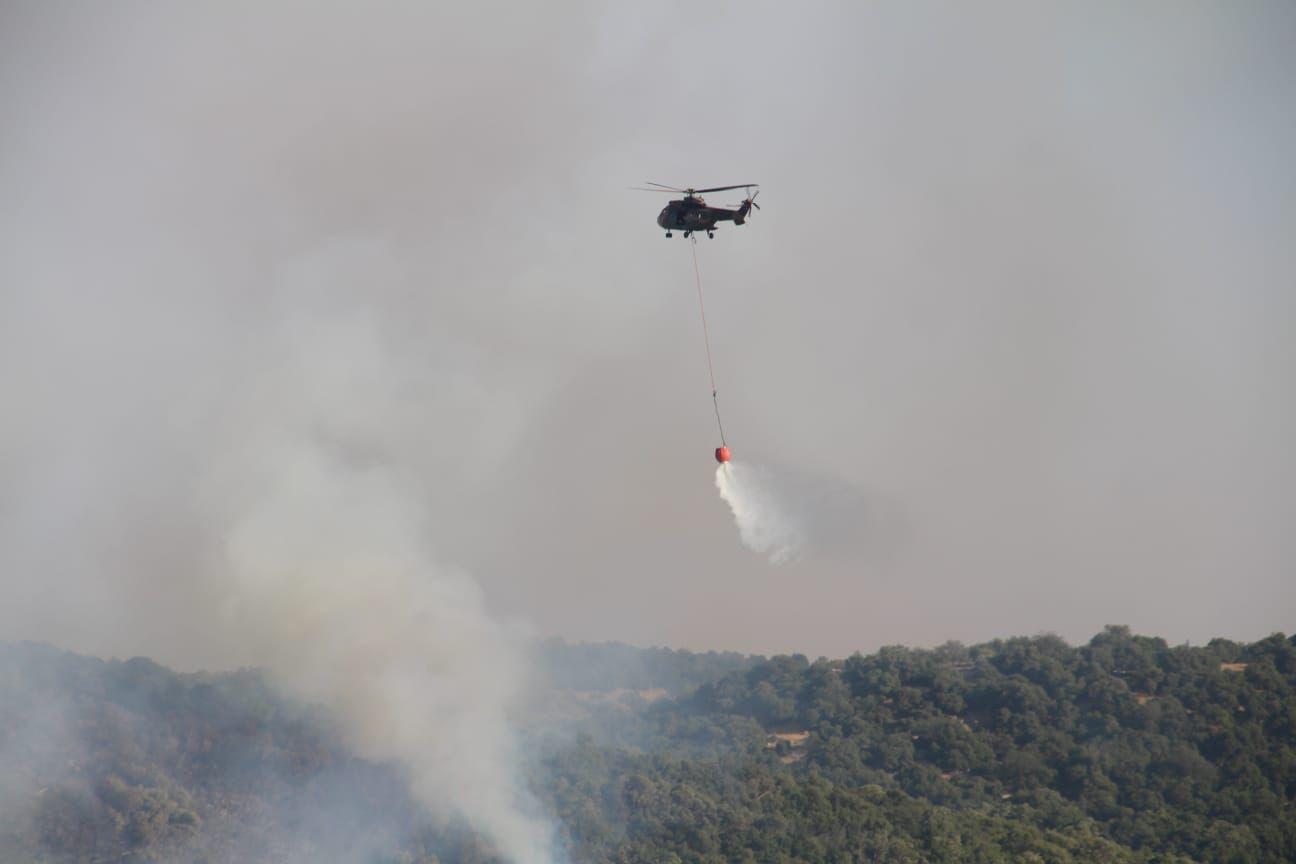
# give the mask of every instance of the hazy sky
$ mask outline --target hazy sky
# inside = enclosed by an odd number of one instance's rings
[[[441,561],[476,575],[491,608],[548,636],[690,647],[825,654],[1048,631],[1081,641],[1111,622],[1180,642],[1296,630],[1296,9],[1279,3],[471,4],[6,2],[0,23],[0,639],[35,638],[94,653],[148,653],[177,664],[237,662],[202,606],[220,603],[220,479],[258,449],[263,417],[327,447],[343,462],[397,471],[423,501],[427,539]],[[653,224],[665,197],[626,190],[645,181],[697,186],[759,181],[763,211],[698,244],[727,434],[734,453],[819,496],[831,540],[779,568],[745,550],[712,481],[714,426],[688,247]]]

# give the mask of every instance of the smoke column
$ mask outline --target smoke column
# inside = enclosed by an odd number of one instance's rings
[[[753,552],[768,557],[771,563],[780,564],[790,562],[799,556],[806,542],[806,531],[800,521],[781,499],[768,472],[756,466],[731,461],[716,467],[716,484],[722,498],[732,510],[743,544]]]
[[[144,655],[191,667],[263,666],[284,691],[330,710],[353,753],[399,766],[416,798],[438,817],[462,817],[512,863],[547,864],[554,860],[552,831],[520,781],[518,746],[508,719],[527,677],[522,626],[491,615],[477,581],[439,558],[431,540],[446,531],[440,508],[456,503],[463,487],[454,470],[479,471],[462,439],[492,417],[493,390],[459,386],[428,353],[458,350],[447,338],[402,339],[375,297],[390,278],[391,256],[342,243],[325,245],[318,256],[284,260],[275,278],[253,284],[265,298],[243,327],[214,327],[215,347],[194,336],[191,350],[147,351],[139,365],[98,345],[159,338],[131,307],[93,318],[94,333],[65,350],[55,370],[108,371],[98,389],[67,375],[46,389],[63,397],[55,405],[28,397],[29,425],[7,424],[0,439],[0,474],[9,479],[0,508],[0,572],[8,573],[0,616],[0,639],[33,638],[103,655]],[[0,347],[24,358],[40,358],[38,340],[53,329],[33,326]],[[38,365],[0,364],[0,380],[15,380],[14,394],[45,392],[11,370]],[[178,308],[173,319],[191,334],[193,314]]]
[[[565,64],[518,59],[570,55],[550,14],[511,32],[477,16],[426,7],[292,11],[233,4],[216,11],[129,3],[111,12],[57,10],[42,3],[6,6],[0,42],[0,321],[0,639],[35,639],[102,656],[146,655],[182,669],[264,666],[283,689],[335,711],[349,746],[362,756],[399,764],[418,799],[439,815],[462,816],[513,862],[548,864],[552,833],[518,782],[516,742],[507,719],[527,670],[518,626],[491,615],[477,581],[439,556],[474,525],[470,503],[512,448],[526,410],[546,389],[531,349],[523,361],[497,349],[534,330],[534,316],[480,315],[478,296],[509,309],[533,281],[475,252],[476,217],[488,212],[497,231],[509,217],[479,181],[519,184],[547,154],[539,131],[523,147],[495,149],[516,123],[555,116],[552,104],[527,114],[534,93],[568,93]],[[509,63],[555,71],[535,88],[507,73]],[[462,88],[458,76],[471,69],[504,72],[493,84]]]
[[[431,517],[423,500],[427,491],[387,440],[388,425],[401,415],[401,370],[385,349],[376,324],[357,309],[290,321],[283,329],[280,363],[261,376],[241,416],[238,443],[217,461],[201,492],[212,524],[222,526],[211,569],[223,592],[226,631],[243,639],[287,691],[331,708],[360,756],[402,765],[415,795],[437,813],[458,813],[493,840],[506,859],[527,864],[552,862],[552,833],[514,777],[518,754],[506,714],[524,676],[519,631],[489,616],[479,587],[467,573],[438,563],[425,540]]]

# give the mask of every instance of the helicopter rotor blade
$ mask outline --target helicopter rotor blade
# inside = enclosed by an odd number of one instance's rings
[[[627,187],[628,189],[636,191],[644,191],[671,194],[683,194],[681,190],[676,190],[661,188],[633,187]]]
[[[696,193],[706,193],[711,192],[726,191],[734,189],[746,188],[750,188],[758,186],[758,184],[747,183],[749,184],[738,184],[736,185],[689,190]]]
[[[668,186],[650,181],[644,181],[647,186],[659,187],[659,189],[666,190],[677,193],[684,193],[690,191],[682,188]]]

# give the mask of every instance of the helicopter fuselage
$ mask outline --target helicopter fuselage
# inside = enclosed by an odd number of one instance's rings
[[[686,237],[694,231],[704,230],[710,233],[720,221],[731,221],[738,225],[744,224],[750,205],[746,203],[736,209],[721,208],[708,206],[701,197],[691,196],[683,199],[672,201],[661,211],[657,219],[657,224],[669,233],[675,230],[683,231]]]

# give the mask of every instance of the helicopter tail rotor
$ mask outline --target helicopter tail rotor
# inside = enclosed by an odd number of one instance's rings
[[[761,206],[755,203],[755,198],[760,194],[758,189],[757,192],[746,198],[742,203],[735,214],[734,221],[736,225],[740,225],[744,224],[753,208],[759,210]]]

